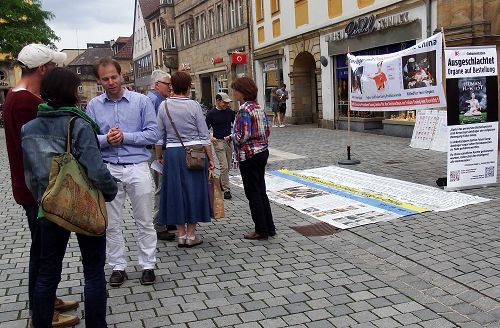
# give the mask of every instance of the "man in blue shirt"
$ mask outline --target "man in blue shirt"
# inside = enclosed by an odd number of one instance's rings
[[[148,98],[153,102],[155,108],[156,116],[157,116],[160,105],[166,98],[170,96],[172,91],[171,86],[171,75],[161,70],[154,70],[151,75],[151,89],[147,94]],[[157,238],[160,240],[171,240],[175,239],[175,233],[168,232],[168,229],[175,230],[175,226],[169,227],[171,226],[158,225],[159,208],[161,187],[161,174],[154,170],[151,171],[155,185],[154,201],[153,218],[154,226],[157,233]],[[150,161],[151,162],[156,158],[154,144],[151,148],[152,154]]]
[[[235,114],[229,106],[231,100],[227,94],[223,92],[221,92],[216,95],[216,107],[212,109],[207,113],[206,122],[209,129],[212,128],[213,132],[211,138],[212,143],[214,146],[217,157],[220,164],[220,173],[221,183],[225,199],[230,199],[232,198],[230,190],[229,175],[229,168],[231,167],[232,155],[232,149],[230,141],[226,141],[224,138],[231,135],[231,126],[235,118]]]
[[[142,269],[141,284],[146,285],[154,284],[155,278],[154,269],[156,261],[155,257],[157,238],[152,219],[152,208],[153,186],[148,161],[151,155],[146,146],[154,144],[158,141],[158,134],[154,106],[147,96],[124,89],[121,84],[123,80],[119,63],[110,58],[103,58],[98,61],[94,67],[94,73],[98,82],[103,86],[105,93],[92,99],[87,105],[87,113],[99,125],[102,134],[97,135],[101,148],[103,160],[107,163],[108,168],[113,176],[120,180],[118,184],[118,194],[112,202],[107,203],[108,225],[106,233],[107,255],[108,262],[114,269],[109,281],[111,286],[116,287],[121,285],[128,278],[125,270],[127,266],[125,251],[125,244],[122,228],[123,221],[122,213],[127,193],[133,207],[133,217],[137,227],[138,261]]]

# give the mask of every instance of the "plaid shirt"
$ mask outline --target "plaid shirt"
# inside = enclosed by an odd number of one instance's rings
[[[244,161],[261,152],[266,150],[268,147],[268,138],[270,131],[267,115],[258,103],[254,101],[248,101],[241,105],[235,119],[232,138],[235,146],[236,158],[238,162]]]

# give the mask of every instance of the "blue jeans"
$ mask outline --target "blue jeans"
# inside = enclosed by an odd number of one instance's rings
[[[62,263],[65,254],[70,232],[49,221],[44,218],[40,218],[38,223],[41,249],[39,270],[33,297],[33,326],[39,328],[51,327],[56,290],[61,279]],[[85,315],[86,326],[95,328],[106,327],[106,304],[107,300],[106,285],[104,270],[106,245],[106,236],[93,237],[77,234],[78,241],[82,257],[85,285],[84,289]]]
[[[33,308],[33,296],[34,290],[36,283],[38,274],[40,259],[40,245],[39,230],[37,217],[38,205],[23,205],[24,210],[25,210],[31,237],[30,255],[29,262],[29,278],[28,287],[29,305],[30,315]]]

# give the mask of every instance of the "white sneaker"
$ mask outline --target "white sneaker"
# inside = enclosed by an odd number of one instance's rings
[[[272,127],[278,127],[278,125],[273,124]]]
[[[282,124],[278,127],[282,128],[285,127],[285,124]]]

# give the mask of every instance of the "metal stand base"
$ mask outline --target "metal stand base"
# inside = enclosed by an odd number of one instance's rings
[[[347,159],[342,160],[338,161],[338,164],[341,165],[354,165],[362,163],[360,161],[360,160],[351,159],[351,146],[347,146]]]
[[[346,159],[338,161],[338,164],[341,165],[354,165],[362,163],[358,160],[350,159]]]

